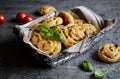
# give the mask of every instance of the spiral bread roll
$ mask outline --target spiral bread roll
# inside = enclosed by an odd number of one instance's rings
[[[74,24],[77,24],[79,26],[83,25],[85,22],[84,20],[80,19],[74,19]]]
[[[104,44],[104,45],[100,47],[98,51],[98,55],[100,58],[102,60],[106,62],[116,62],[120,60],[120,47],[116,46],[118,45],[110,44]]]
[[[59,54],[61,50],[61,43],[56,41],[52,39],[47,39],[49,40],[43,40],[39,42],[38,43],[36,47],[41,50],[45,52],[43,53],[47,53],[46,54],[53,57]]]
[[[73,23],[74,23],[74,19],[73,16],[68,12],[65,11],[61,12],[57,15],[63,19],[63,24],[68,25],[66,24]]]
[[[75,24],[72,25],[69,25],[67,26],[69,31],[69,35],[75,40],[78,41],[82,40],[85,36],[84,29],[83,30],[81,26],[78,26]]]
[[[41,24],[37,24],[32,27],[33,32],[32,30],[32,35],[30,40],[33,45],[44,52],[46,54],[53,57],[59,54],[61,50],[61,42],[56,41],[52,38],[50,38],[46,40],[42,38],[43,34],[42,32],[38,31],[38,26]]]
[[[82,28],[85,29],[85,33],[88,34],[96,34],[97,32],[97,30],[95,26],[91,24],[87,23],[86,23],[82,25]]]
[[[74,24],[70,24],[66,26],[60,31],[63,36],[65,41],[64,40],[64,44],[67,48],[75,44],[79,41],[85,37],[84,31],[80,29],[82,28],[81,27]]]
[[[44,5],[46,6],[42,6],[38,11],[41,15],[44,15],[49,13],[53,11],[56,11],[55,7],[48,5]]]
[[[65,33],[65,31],[61,31],[62,36],[63,34],[64,40],[64,44],[66,48],[67,46],[67,48],[73,45],[74,44],[78,43],[77,42],[69,36],[67,36],[63,33]]]
[[[38,38],[40,37],[37,37],[41,35],[35,32],[32,33],[34,33],[31,39],[31,43],[37,47],[39,49],[43,51],[44,51],[44,53],[48,55],[53,57],[59,54],[61,50],[61,43],[56,41],[52,39],[44,40],[40,38],[42,37]]]
[[[42,38],[40,34],[38,32],[34,31],[32,33],[31,39],[31,43],[36,46],[38,43],[39,42],[43,39]]]
[[[56,17],[47,18],[46,20],[42,21],[42,23],[48,25],[49,27],[53,27],[57,25],[59,25],[63,23],[63,19],[60,17],[54,16]]]

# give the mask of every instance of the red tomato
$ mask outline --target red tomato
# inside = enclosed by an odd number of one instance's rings
[[[4,15],[0,13],[0,24],[3,24],[5,21],[5,16]]]
[[[22,22],[25,17],[26,17],[26,13],[24,12],[18,12],[17,15],[17,19]]]
[[[24,24],[25,23],[27,23],[33,20],[33,17],[28,15],[23,19]]]

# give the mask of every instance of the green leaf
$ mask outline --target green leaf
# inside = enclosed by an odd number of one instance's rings
[[[57,31],[61,28],[59,26],[55,26],[49,31],[52,33],[58,32]]]
[[[41,24],[41,26],[40,24],[38,28],[40,32],[46,33],[50,31],[50,29],[47,25],[43,24]]]
[[[85,71],[92,72],[93,71],[93,67],[91,63],[89,61],[85,60],[86,61],[82,61],[81,66],[81,68]]]
[[[94,79],[103,79],[106,75],[108,71],[106,70],[98,69],[100,70],[95,71],[94,75],[93,76]]]
[[[46,39],[50,38],[52,35],[55,40],[63,43],[64,41],[64,39],[62,35],[58,33],[58,30],[61,28],[58,26],[54,26],[51,30],[50,27],[46,26],[48,25],[42,24],[41,25],[40,24],[38,28],[40,32],[44,33],[43,38]]]
[[[52,34],[48,32],[49,33],[44,34],[43,39],[47,39],[51,37],[52,35]]]
[[[55,40],[63,43],[64,42],[64,38],[61,34],[57,33],[53,33],[53,37]]]

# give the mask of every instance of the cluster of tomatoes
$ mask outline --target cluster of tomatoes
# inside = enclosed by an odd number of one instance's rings
[[[33,20],[33,17],[29,15],[28,15],[24,12],[18,12],[16,16],[17,20],[21,22],[25,23],[29,22]],[[6,20],[4,15],[0,13],[0,24],[4,24]]]
[[[16,18],[17,16],[17,19],[21,22],[25,23],[29,22],[33,20],[33,17],[29,15],[28,15],[24,12],[18,12]]]

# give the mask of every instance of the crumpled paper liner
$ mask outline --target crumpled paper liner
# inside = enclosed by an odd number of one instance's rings
[[[95,13],[91,10],[84,6],[80,6],[76,7],[72,9],[71,10],[72,13],[79,17],[96,26],[96,27],[99,32],[97,35],[88,35],[87,37],[76,44],[64,50],[58,55],[55,57],[51,57],[47,55],[44,53],[43,52],[43,51],[38,49],[33,45],[32,44],[30,41],[32,31],[31,28],[32,26],[46,19],[47,18],[49,18],[56,15],[57,14],[56,12],[52,12],[43,16],[32,21],[23,25],[15,25],[14,28],[15,34],[20,37],[21,37],[24,43],[31,47],[32,50],[33,48],[33,51],[32,51],[35,57],[39,60],[51,66],[55,66],[67,61],[74,57],[78,56],[82,53],[88,49],[102,38],[106,32],[110,30],[115,24],[117,21],[117,19],[111,19],[105,20],[101,17]]]

